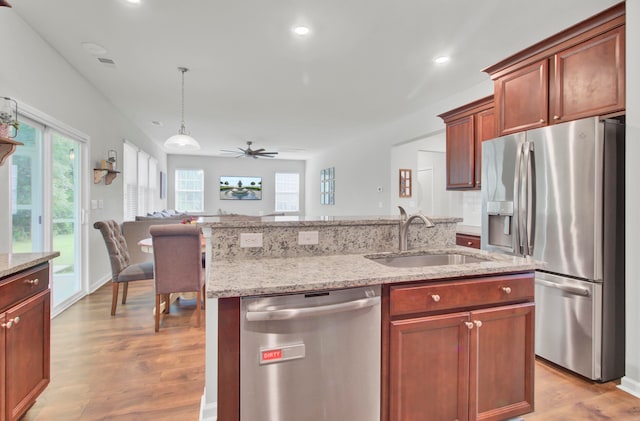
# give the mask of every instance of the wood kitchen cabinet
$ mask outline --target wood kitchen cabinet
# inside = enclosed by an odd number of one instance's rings
[[[50,291],[48,287],[49,279],[49,267],[46,263],[0,280],[0,409],[0,421],[16,421],[25,413],[48,384],[50,379]]]
[[[534,45],[484,70],[489,74],[494,82],[495,108],[498,136],[592,116],[605,115],[623,111],[625,107],[625,14],[623,2]]]
[[[478,249],[480,249],[481,245],[481,240],[480,236],[460,233],[456,233],[456,245],[468,247]]]
[[[388,383],[383,385],[383,396],[388,396],[388,414],[383,414],[383,419],[402,421],[421,419],[502,420],[533,411],[534,383],[534,328],[533,273],[524,273],[453,281],[389,287],[388,313]]]
[[[481,189],[481,161],[482,157],[481,148],[482,141],[495,137],[495,130],[493,106],[493,96],[489,96],[439,115],[444,120],[446,127],[447,190],[471,189]]]

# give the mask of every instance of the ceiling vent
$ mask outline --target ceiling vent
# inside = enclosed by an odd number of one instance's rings
[[[102,57],[98,57],[97,60],[104,65],[108,67],[111,67],[116,68],[115,61],[109,58]]]

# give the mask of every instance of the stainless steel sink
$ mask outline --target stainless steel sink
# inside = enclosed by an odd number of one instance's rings
[[[445,265],[454,265],[487,261],[487,259],[480,258],[472,256],[459,254],[446,254],[425,254],[403,255],[381,256],[372,255],[366,257],[376,262],[387,266],[400,268],[409,267],[436,266]]]

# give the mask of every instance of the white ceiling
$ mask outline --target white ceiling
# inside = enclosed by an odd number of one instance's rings
[[[132,5],[123,0],[12,0],[14,10],[100,92],[154,141],[161,143],[178,130],[180,123],[180,65],[191,69],[185,76],[185,119],[187,128],[202,145],[204,154],[219,155],[221,149],[233,149],[252,139],[255,147],[282,152],[278,157],[300,159],[328,145],[349,141],[438,100],[489,79],[480,70],[619,1],[603,0],[288,0],[141,0],[141,5]],[[115,66],[106,66],[82,48],[81,42],[94,42],[108,49],[102,56],[115,60]],[[312,34],[304,39],[293,35],[290,29],[297,24],[309,25]],[[450,63],[435,66],[432,59],[443,54],[452,56]],[[153,120],[163,122],[161,128],[152,124]]]

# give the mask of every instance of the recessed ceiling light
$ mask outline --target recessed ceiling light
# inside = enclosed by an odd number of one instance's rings
[[[294,26],[293,31],[294,33],[301,36],[305,36],[309,34],[310,32],[310,28],[306,26],[300,25],[295,27]]]
[[[100,56],[106,54],[107,52],[106,48],[101,45],[95,43],[89,42],[82,42],[81,44],[84,50],[91,54],[95,56]]]
[[[140,4],[141,2],[141,0],[126,0],[128,3],[133,4]]]
[[[435,63],[440,64],[448,62],[450,59],[449,57],[445,56],[440,56],[434,59],[434,61]]]

